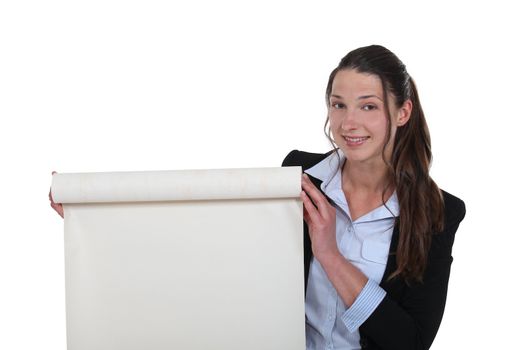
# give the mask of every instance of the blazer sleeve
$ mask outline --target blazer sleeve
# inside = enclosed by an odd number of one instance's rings
[[[407,285],[401,298],[396,301],[387,294],[383,300],[367,320],[359,328],[361,336],[365,338],[365,343],[370,342],[370,348],[387,349],[429,349],[435,337],[443,316],[445,305],[452,258],[451,252],[456,230],[465,215],[465,205],[460,199],[446,194],[451,200],[445,200],[445,212],[447,217],[444,231],[433,236],[426,270],[424,274],[422,283],[413,282],[410,286]]]

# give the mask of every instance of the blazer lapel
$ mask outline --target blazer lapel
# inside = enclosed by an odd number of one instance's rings
[[[387,262],[385,269],[384,274],[380,283],[381,287],[397,300],[402,293],[404,289],[404,283],[401,283],[402,279],[398,277],[389,280],[389,276],[394,272],[397,266],[396,255],[396,249],[398,245],[399,237],[399,231],[397,223],[397,219],[393,232],[391,240]]]
[[[306,296],[306,290],[309,272],[310,265],[313,255],[311,247],[311,241],[309,235],[308,227],[305,221],[303,221],[304,235],[303,240],[304,238],[304,284],[305,288],[304,291]],[[320,185],[321,187],[322,181],[308,174],[307,175],[309,178],[319,191],[320,191],[326,196],[321,190]]]

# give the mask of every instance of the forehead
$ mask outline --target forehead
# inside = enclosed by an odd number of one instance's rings
[[[351,98],[366,95],[372,95],[381,96],[383,95],[381,79],[378,76],[371,74],[357,72],[355,69],[350,70],[344,69],[336,73],[332,85],[332,94]]]

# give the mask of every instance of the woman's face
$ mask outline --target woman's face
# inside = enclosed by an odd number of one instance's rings
[[[329,107],[329,116],[330,126],[335,143],[344,153],[350,163],[362,162],[371,164],[379,162],[383,165],[382,152],[388,126],[381,81],[378,76],[364,73],[360,73],[353,70],[342,70],[337,73],[333,81]],[[385,156],[390,160],[396,129],[409,120],[412,102],[408,101],[399,109],[395,107],[394,97],[388,92],[388,102],[390,107],[391,123],[391,133]]]

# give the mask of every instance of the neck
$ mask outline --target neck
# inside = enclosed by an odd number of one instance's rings
[[[351,164],[348,160],[345,160],[342,171],[342,186],[344,191],[353,193],[358,192],[372,194],[382,194],[386,187],[388,186],[386,195],[391,195],[393,192],[393,188],[389,181],[387,165],[383,162],[377,163],[364,163],[356,162]]]

